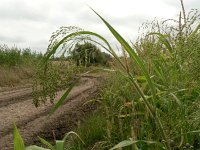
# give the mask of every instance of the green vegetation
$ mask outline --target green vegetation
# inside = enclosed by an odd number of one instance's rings
[[[75,138],[70,139],[68,142],[68,148],[71,149],[75,150],[80,149],[85,150],[95,148],[100,148],[103,143],[105,143],[101,140],[103,140],[105,135],[105,131],[104,129],[106,124],[106,120],[105,120],[103,115],[99,112],[95,114],[90,116],[87,118],[87,122],[84,124],[80,124],[80,125],[77,130],[77,134],[78,132],[81,138],[82,136],[82,140],[86,142],[84,144],[81,142],[77,141],[77,139]]]
[[[56,95],[56,93],[60,88],[64,89],[71,86],[71,84],[72,84],[78,80],[81,73],[85,72],[90,71],[94,68],[100,66],[108,66],[108,62],[111,58],[111,56],[105,52],[101,52],[99,48],[95,45],[88,42],[83,43],[81,42],[79,43],[74,44],[76,45],[69,47],[71,48],[66,50],[67,45],[61,47],[64,52],[59,56],[61,57],[56,57],[56,62],[54,56],[55,55],[48,56],[48,51],[46,54],[48,58],[49,57],[49,61],[45,60],[47,58],[44,58],[44,62],[41,63],[35,79],[34,81],[33,88],[33,101],[36,107],[37,107],[41,104],[39,103],[45,103],[49,97],[50,100],[52,104]],[[50,52],[50,47],[49,50]]]
[[[42,143],[48,147],[48,149],[46,148],[40,147],[35,145],[31,146],[27,146],[27,147],[25,146],[22,138],[15,124],[15,122],[13,126],[14,128],[14,134],[13,132],[14,138],[14,150],[64,150],[65,148],[67,137],[68,139],[70,135],[74,135],[79,138],[80,141],[83,142],[81,138],[76,133],[71,131],[72,132],[67,133],[63,139],[61,140],[56,140],[56,142],[55,146],[51,145],[49,142],[44,139],[40,137],[37,137],[40,139],[41,143]]]
[[[117,65],[115,63],[114,72],[110,72],[110,78],[107,79],[107,83],[105,87],[102,91],[102,96],[96,102],[102,104],[95,116],[90,117],[78,130],[78,133],[87,145],[72,141],[72,148],[77,149],[91,149],[100,144],[99,149],[123,149],[127,150],[148,149],[166,149],[170,150],[185,149],[200,149],[200,131],[199,127],[200,117],[199,105],[200,101],[200,94],[199,63],[200,46],[199,42],[200,38],[200,26],[198,18],[199,14],[198,10],[192,10],[187,17],[183,8],[178,20],[173,20],[173,24],[166,21],[162,22],[154,21],[146,30],[144,35],[139,37],[136,43],[131,45],[105,20],[99,14],[94,11],[104,23],[123,48],[125,54],[123,58],[118,57],[114,50],[106,39],[96,33],[88,31],[84,31],[78,28],[70,27],[62,28],[56,33],[57,37],[53,36],[43,64],[44,74],[48,73],[51,69],[48,65],[48,61],[56,52],[60,46],[68,48],[75,43],[75,45],[82,40],[96,43],[101,46],[106,50],[115,58]],[[59,101],[56,105],[56,109],[59,107]],[[69,33],[63,36],[62,32]],[[100,41],[94,41],[97,37]],[[99,124],[99,129],[96,125]]]
[[[34,76],[34,72],[35,72],[39,61],[42,59],[43,55],[40,53],[33,52],[29,49],[22,49],[15,47],[9,47],[6,45],[0,45],[0,68],[1,72],[0,77],[0,86],[13,86],[26,83],[31,83],[31,81],[30,79]]]
[[[20,49],[16,47],[11,47],[11,48],[6,45],[0,45],[0,66],[7,66],[11,67],[15,66],[29,63],[29,64],[33,62],[33,61],[37,61],[37,60],[42,58],[42,54],[40,52],[39,54],[35,52],[34,53],[28,48],[24,49]]]
[[[81,65],[88,66],[96,64],[96,65],[100,64],[102,65],[106,65],[106,64],[111,57],[110,55],[104,52],[101,52],[99,48],[97,48],[97,46],[88,42],[83,43],[85,44],[80,44],[78,43],[76,44],[74,49],[71,52],[71,58],[75,61],[77,66]]]

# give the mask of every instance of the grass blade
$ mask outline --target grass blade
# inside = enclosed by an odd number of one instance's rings
[[[150,75],[142,60],[143,59],[140,59],[136,52],[131,48],[131,47],[117,31],[102,17],[94,10],[91,8],[95,14],[99,16],[100,18],[108,28],[111,32],[113,35],[118,41],[122,46],[128,53],[130,55],[131,59],[135,61],[137,65],[142,72],[146,79],[151,91],[153,102],[154,102],[157,97],[156,94],[156,90],[152,80],[151,81]],[[161,134],[164,140],[168,140],[167,139],[165,132],[164,132],[162,124],[158,116],[157,115],[155,105],[154,106],[150,104],[148,100],[146,99],[144,94],[137,83],[137,82],[134,81],[132,74],[131,75],[128,71],[129,77],[132,82],[140,95],[143,99],[146,105],[155,119],[158,124]],[[170,148],[170,147],[166,142],[166,146],[169,150]]]
[[[123,141],[122,141],[116,145],[112,148],[110,150],[118,149],[121,148],[129,146],[137,143],[142,142],[148,144],[156,144],[158,147],[163,148],[163,145],[161,143],[153,141],[139,140],[133,140],[135,141],[131,140],[125,140]]]
[[[34,145],[32,146],[25,147],[27,148],[24,150],[51,150],[49,149],[48,149],[40,147]]]
[[[120,148],[129,146],[138,142],[139,141],[124,140],[126,141],[122,141],[116,145],[112,148],[109,150],[119,149]]]
[[[38,136],[38,137],[41,142],[42,143],[50,148],[51,150],[55,150],[54,146],[52,146],[49,142],[42,138]]]
[[[13,123],[14,133],[13,137],[14,135],[14,150],[25,150],[25,148],[23,140],[19,132],[15,123]]]
[[[67,137],[72,134],[78,137],[80,141],[84,144],[84,142],[81,138],[76,132],[71,131],[67,133],[63,139],[63,141],[66,141]]]
[[[152,80],[151,81],[150,76],[148,72],[148,71],[145,66],[141,59],[139,58],[137,54],[131,47],[113,27],[102,17],[94,10],[91,8],[94,12],[97,16],[98,15],[108,28],[114,36],[118,41],[124,48],[128,53],[130,56],[136,63],[143,73],[147,80],[148,84],[150,88],[154,99],[156,98],[156,93]]]
[[[64,150],[65,144],[66,143],[62,140],[56,140],[56,150]]]
[[[105,38],[98,34],[90,31],[77,31],[79,32],[75,32],[70,34],[66,36],[55,45],[51,51],[47,51],[49,52],[45,54],[45,59],[43,61],[43,65],[44,63],[46,68],[46,63],[53,54],[55,54],[56,51],[60,45],[67,41],[70,37],[74,37],[80,35],[89,35],[94,36],[98,38],[104,42],[108,47],[109,48],[107,48],[98,42],[97,42],[93,40],[92,41],[98,44],[104,48],[114,56],[120,64],[124,67],[123,63],[121,61],[118,57],[117,55],[108,42]]]
[[[74,86],[75,86],[76,82],[74,82],[74,83],[70,85],[70,86],[67,90],[58,101],[54,106],[50,112],[49,115],[50,117],[63,103],[63,102],[67,100],[67,97]]]
[[[173,53],[173,48],[172,48],[170,43],[169,42],[166,38],[168,35],[164,35],[160,33],[155,32],[153,33],[148,34],[151,35],[157,35],[158,36],[160,41],[162,42],[160,43],[163,43],[167,49],[168,49],[171,54]]]

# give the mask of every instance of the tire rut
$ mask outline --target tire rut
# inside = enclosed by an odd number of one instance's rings
[[[45,105],[39,108],[40,109],[36,108],[32,105],[32,99],[28,99],[24,97],[24,100],[20,100],[14,99],[18,102],[17,103],[13,102],[12,104],[8,103],[5,104],[4,107],[0,107],[0,115],[1,121],[0,123],[2,124],[0,128],[0,149],[3,150],[11,150],[12,148],[12,121],[15,120],[18,127],[26,143],[31,143],[38,133],[41,133],[48,128],[56,127],[53,125],[56,120],[59,121],[59,119],[66,115],[67,113],[69,117],[71,117],[69,114],[75,110],[77,111],[78,107],[81,105],[97,91],[97,84],[98,82],[97,77],[90,77],[86,76],[88,77],[82,77],[82,82],[78,86],[74,87],[70,94],[66,103],[62,106],[60,108],[51,118],[47,119],[47,116],[52,107],[52,104],[48,103]],[[65,92],[63,91],[59,91],[58,94],[57,98],[58,98]],[[15,109],[15,114],[13,110],[12,112],[12,107],[14,111]],[[7,108],[8,112],[5,112]],[[71,119],[69,120],[73,120],[73,118],[69,118]]]
[[[32,97],[32,91],[30,88],[28,91],[23,92],[25,93],[16,94],[12,94],[11,96],[9,92],[9,96],[5,95],[7,96],[1,96],[0,99],[0,108],[3,107],[5,107],[12,104],[20,102],[25,101],[30,98]]]

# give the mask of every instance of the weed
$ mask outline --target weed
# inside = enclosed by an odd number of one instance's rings
[[[109,143],[111,150],[124,148],[128,150],[131,149],[169,149],[167,150],[190,148],[199,149],[199,129],[198,124],[195,120],[199,120],[199,111],[197,110],[199,102],[199,57],[199,39],[200,35],[199,30],[200,28],[197,11],[192,11],[187,17],[181,0],[182,10],[178,20],[173,20],[176,24],[171,25],[169,24],[165,25],[166,20],[161,24],[153,22],[152,27],[143,36],[139,38],[136,44],[133,43],[129,44],[106,20],[93,10],[94,12],[102,21],[123,48],[125,54],[129,55],[124,58],[119,57],[106,39],[99,34],[88,31],[84,31],[78,28],[71,27],[61,28],[52,36],[50,44],[43,63],[44,75],[49,74],[48,70],[49,64],[49,60],[54,56],[61,46],[64,53],[72,48],[74,44],[84,41],[89,41],[101,46],[111,54],[116,60],[115,70],[108,81],[108,85],[105,89],[99,102],[103,105],[104,117],[102,118],[105,122],[104,132],[106,143]],[[96,142],[99,136],[101,137],[103,129],[96,129],[97,124],[90,120],[92,126],[90,131],[87,126],[83,129],[88,130],[88,134],[82,135],[88,138],[86,143]],[[47,75],[47,80],[45,77],[43,87],[47,88],[45,92],[48,93],[48,87],[55,86],[57,83],[47,84],[49,80]],[[63,99],[61,99],[55,106],[57,109]],[[94,121],[99,122],[98,118]],[[99,41],[96,40],[98,37]],[[62,34],[64,32],[67,34]]]

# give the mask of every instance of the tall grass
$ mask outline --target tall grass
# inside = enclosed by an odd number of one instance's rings
[[[194,101],[198,103],[199,94],[191,98],[190,90],[198,92],[198,83],[199,82],[197,74],[191,78],[189,74],[191,69],[196,65],[197,60],[195,52],[199,51],[198,44],[195,40],[199,37],[198,26],[192,29],[191,19],[194,23],[198,23],[195,16],[199,14],[194,10],[182,24],[182,20],[177,20],[178,24],[175,26],[167,26],[157,24],[157,27],[153,26],[154,30],[149,32],[143,37],[138,40],[138,42],[131,47],[115,29],[105,20],[95,12],[105,24],[124,49],[129,55],[128,59],[139,69],[139,74],[135,74],[131,71],[133,66],[127,66],[128,63],[122,61],[117,55],[107,40],[97,33],[86,31],[78,31],[70,34],[62,38],[59,43],[50,50],[47,55],[49,57],[54,53],[58,47],[64,43],[67,44],[67,41],[72,39],[75,41],[76,37],[88,35],[98,37],[102,42],[96,42],[111,53],[121,66],[117,71],[124,77],[124,81],[130,84],[127,91],[137,93],[137,96],[133,96],[127,101],[120,102],[121,97],[116,103],[111,100],[112,105],[117,104],[122,107],[118,108],[118,122],[114,122],[116,113],[111,112],[115,110],[110,105],[106,105],[107,110],[111,110],[108,114],[108,132],[107,137],[111,143],[116,143],[115,137],[117,136],[112,134],[112,130],[115,124],[119,122],[120,133],[117,137],[122,140],[127,137],[132,139],[124,141],[118,145],[124,146],[133,145],[134,149],[148,147],[149,144],[153,144],[150,148],[169,149],[174,149],[174,147],[181,149],[189,143],[194,146],[198,139],[198,134],[195,134],[194,130],[198,130],[198,128],[191,129],[190,115],[192,114],[191,107],[194,107]],[[126,116],[132,116],[128,119],[120,119],[125,110],[130,112]],[[184,56],[188,56],[189,53],[193,58],[185,59]],[[126,125],[129,132],[124,132],[124,125]],[[91,41],[88,37],[84,38]],[[191,86],[190,84],[192,80],[193,84]]]
[[[198,18],[199,14],[196,10],[191,11],[187,17],[183,8],[178,20],[173,20],[175,24],[171,25],[165,21],[160,24],[157,21],[143,36],[139,38],[137,42],[129,44],[106,20],[93,10],[96,14],[104,23],[128,55],[123,59],[120,58],[106,39],[98,33],[87,31],[79,30],[79,28],[62,28],[54,34],[58,36],[53,36],[43,64],[44,74],[48,72],[48,60],[59,50],[66,52],[65,47],[69,47],[75,43],[85,40],[96,43],[112,54],[118,64],[115,68],[115,73],[110,75],[113,77],[109,80],[108,85],[103,94],[100,103],[102,104],[106,122],[105,133],[105,139],[111,149],[118,149],[123,148],[128,149],[166,149],[170,150],[177,149],[187,149],[191,148],[198,149],[200,140],[199,131],[199,119],[200,121],[198,106],[200,98],[199,77],[198,71],[199,69],[199,60],[198,56],[200,52],[199,41],[200,34],[199,31],[200,26]],[[66,31],[67,35],[60,34]],[[97,37],[99,41],[95,40]],[[182,15],[184,16],[182,20]]]
[[[21,84],[27,83],[28,80],[29,84],[31,82],[29,79],[33,77],[36,70],[36,65],[37,67],[38,63],[42,58],[43,57],[42,54],[41,54],[34,52],[27,48],[28,49],[22,49],[15,47],[9,47],[6,45],[0,45],[0,71],[1,69],[0,78],[0,86],[13,86]]]
[[[31,63],[31,61],[35,61],[42,58],[42,54],[40,53],[32,52],[29,48],[23,49],[21,49],[17,47],[9,47],[6,45],[0,45],[0,64],[1,66],[4,65],[11,67],[13,66],[29,63]]]

